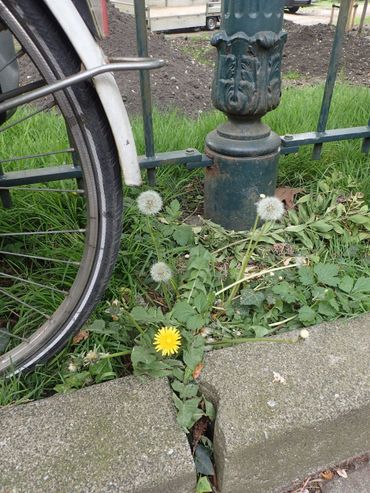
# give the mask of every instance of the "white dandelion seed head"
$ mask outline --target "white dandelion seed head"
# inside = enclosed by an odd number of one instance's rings
[[[70,362],[68,366],[68,371],[73,373],[77,372],[78,368],[76,364],[72,362]]]
[[[208,327],[204,326],[206,327],[202,327],[199,332],[201,336],[205,337],[209,336],[212,332],[212,330]]]
[[[152,278],[155,282],[168,282],[172,277],[172,272],[169,266],[164,262],[157,262],[151,267],[150,274]]]
[[[138,197],[137,202],[138,207],[141,213],[148,216],[155,215],[160,212],[163,206],[163,202],[160,194],[153,190],[149,190],[141,193]]]
[[[279,199],[275,197],[267,197],[260,200],[256,205],[257,209],[257,213],[260,218],[265,221],[275,221],[279,220],[283,217],[284,213],[284,206],[283,202]]]
[[[295,265],[299,268],[305,266],[307,263],[307,261],[305,257],[301,256],[296,256],[295,259]]]
[[[309,337],[309,333],[307,329],[302,329],[300,332],[300,338],[305,339],[307,339]]]
[[[87,364],[91,364],[97,362],[99,358],[99,354],[95,351],[88,351],[84,359],[84,362]]]

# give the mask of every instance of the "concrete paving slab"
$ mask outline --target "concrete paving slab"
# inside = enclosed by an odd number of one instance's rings
[[[349,457],[360,455],[368,450],[370,441],[370,314],[354,319],[309,328],[310,338],[295,344],[260,343],[246,344],[214,352],[207,356],[201,378],[202,391],[217,405],[214,442],[217,469],[222,493],[268,493],[279,492],[296,480],[339,463]],[[278,373],[285,381],[279,383],[274,372]]]
[[[98,385],[78,391],[23,405],[0,410],[0,493],[7,493],[170,493],[194,493],[196,479],[194,465],[187,439],[176,422],[175,412],[167,380],[138,379],[133,376]]]
[[[348,478],[338,478],[327,483],[322,486],[322,493],[370,493],[370,464],[358,470],[353,472],[348,475]]]

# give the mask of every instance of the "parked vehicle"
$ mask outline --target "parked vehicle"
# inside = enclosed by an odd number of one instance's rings
[[[285,3],[285,9],[289,11],[291,13],[297,13],[300,7],[307,6],[311,5],[312,1],[310,0],[286,0]]]
[[[181,29],[206,28],[211,31],[215,29],[220,22],[221,14],[221,0],[212,0],[208,1],[202,0],[146,0],[146,10],[147,22],[149,29],[153,32],[160,32]],[[134,15],[134,0],[112,0],[113,4],[121,11]]]

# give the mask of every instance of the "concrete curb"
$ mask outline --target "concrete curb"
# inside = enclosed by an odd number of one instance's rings
[[[186,436],[176,422],[175,411],[168,383],[165,379],[142,379],[129,377],[20,406],[0,409],[0,493],[7,493],[158,493],[194,493],[196,480],[194,464]]]
[[[354,319],[311,327],[309,339],[292,345],[265,343],[247,344],[210,353],[206,360],[206,365],[201,377],[201,389],[217,406],[214,441],[217,471],[222,493],[272,493],[280,491],[294,481],[368,450],[370,441],[370,374],[369,367],[370,345],[370,314]],[[285,380],[285,384],[274,382],[274,372],[279,373]],[[298,335],[291,332],[288,337]]]
[[[201,380],[202,391],[217,405],[214,442],[218,477],[222,493],[277,493],[294,481],[368,451],[370,441],[370,314],[359,318],[310,328],[310,339],[291,345],[267,343],[247,344],[211,353],[207,356]],[[0,409],[0,493],[194,493],[196,480],[194,464],[186,436],[176,422],[175,411],[168,382],[164,379],[126,378],[24,405]],[[277,371],[286,383],[272,382]]]

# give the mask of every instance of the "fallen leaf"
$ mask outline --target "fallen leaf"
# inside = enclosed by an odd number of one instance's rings
[[[275,196],[285,203],[286,209],[290,209],[294,208],[295,205],[294,200],[296,194],[303,193],[305,190],[302,188],[280,187],[278,188],[277,188],[275,192]]]
[[[320,476],[327,481],[332,480],[334,476],[334,474],[331,470],[328,470],[321,472]]]
[[[81,329],[73,338],[73,342],[72,340],[73,345],[76,345],[85,340],[89,337],[89,333],[87,330]]]
[[[345,469],[338,469],[337,471],[336,469],[336,473],[341,477],[344,478],[348,478],[348,477],[347,473]]]
[[[193,372],[193,379],[195,380],[200,377],[201,372],[204,367],[204,364],[202,363],[198,363],[200,364],[197,364]]]

